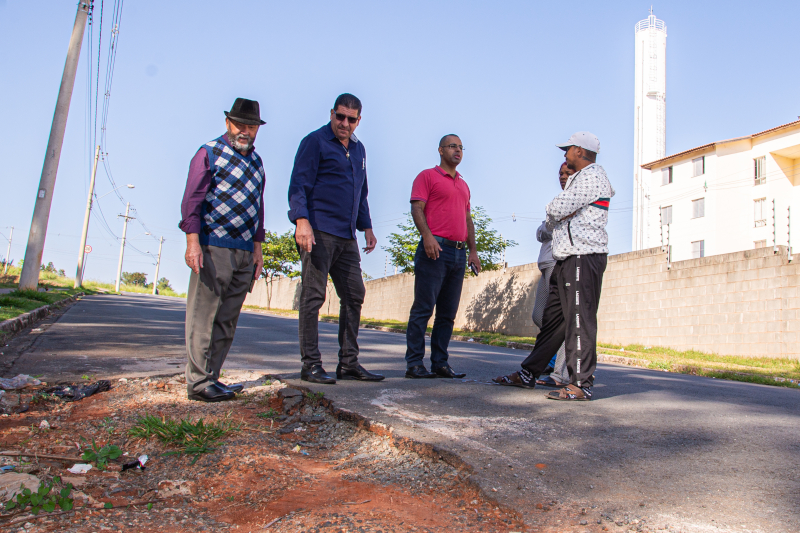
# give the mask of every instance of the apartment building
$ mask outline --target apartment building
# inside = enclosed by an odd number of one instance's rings
[[[671,262],[776,245],[793,245],[800,240],[800,119],[756,134],[707,144],[641,165],[649,194],[646,210],[643,214],[645,239],[642,247],[669,246]]]

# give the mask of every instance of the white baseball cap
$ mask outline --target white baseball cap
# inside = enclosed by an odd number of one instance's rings
[[[567,142],[556,146],[566,151],[572,146],[576,146],[599,154],[600,148],[600,143],[597,137],[590,132],[582,131],[574,134],[569,138]]]

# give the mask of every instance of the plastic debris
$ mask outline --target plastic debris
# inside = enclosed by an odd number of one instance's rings
[[[291,450],[297,453],[301,451],[301,447],[298,445],[297,445]]]
[[[20,374],[12,378],[0,378],[0,389],[10,390],[21,389],[30,386],[36,386],[41,385],[41,381],[28,375]]]
[[[15,465],[5,465],[1,467],[0,468],[0,472],[4,473],[12,471],[15,469]]]
[[[42,429],[50,429],[51,426],[47,420],[42,420],[39,425],[39,428]]]
[[[93,468],[91,464],[76,464],[67,470],[74,474],[85,474]]]
[[[142,455],[137,459],[122,465],[122,472],[132,469],[136,469],[145,470],[145,465],[148,459],[148,455]]]
[[[93,395],[99,392],[104,392],[110,390],[110,382],[107,380],[101,380],[90,384],[62,384],[52,387],[47,388],[44,392],[54,395],[68,402],[82,400],[82,399]]]

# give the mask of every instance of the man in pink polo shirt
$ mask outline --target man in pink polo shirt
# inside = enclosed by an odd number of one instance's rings
[[[470,189],[456,169],[463,156],[463,147],[458,136],[451,134],[442,138],[439,145],[440,165],[421,172],[414,181],[410,200],[413,219],[422,237],[415,254],[415,298],[410,313],[407,330],[406,377],[414,379],[442,377],[447,378],[463,378],[467,374],[458,374],[448,364],[448,347],[460,298],[467,260],[465,247],[469,249],[469,262],[479,273],[481,265],[476,249],[475,230],[470,214]],[[425,352],[425,331],[435,308],[436,312],[431,337],[431,372],[422,364]]]

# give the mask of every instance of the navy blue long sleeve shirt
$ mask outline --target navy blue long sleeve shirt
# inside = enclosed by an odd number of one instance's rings
[[[289,207],[288,217],[295,225],[298,218],[306,218],[314,229],[345,238],[356,238],[356,230],[363,231],[372,227],[367,197],[368,191],[366,165],[366,154],[364,145],[352,134],[347,150],[334,134],[330,122],[321,128],[311,133],[301,141],[295,159],[288,192]]]

